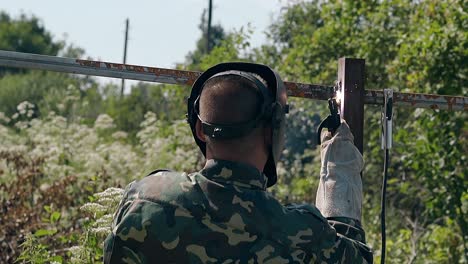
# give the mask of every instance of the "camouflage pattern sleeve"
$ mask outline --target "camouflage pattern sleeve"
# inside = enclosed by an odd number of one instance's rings
[[[354,219],[345,217],[328,217],[327,219],[329,224],[335,229],[337,233],[347,237],[348,238],[365,244],[366,243],[365,238],[365,232],[362,228],[360,222]]]
[[[127,189],[123,199],[115,215],[111,233],[105,241],[104,263],[372,263],[372,253],[364,243],[364,232],[358,224],[347,219],[325,219],[314,205],[299,205],[283,206],[271,195],[266,191],[266,177],[251,167],[231,162],[215,160],[208,163],[204,170],[188,175],[184,173],[160,172],[133,183]]]
[[[313,223],[314,218],[319,220],[314,230],[323,230],[314,234],[310,239],[319,245],[318,250],[312,254],[313,263],[373,263],[373,255],[372,251],[365,243],[365,232],[357,221],[347,217],[326,218],[322,216],[320,212],[315,206],[309,205],[290,205],[285,208],[300,212],[304,219],[310,218],[309,224]]]

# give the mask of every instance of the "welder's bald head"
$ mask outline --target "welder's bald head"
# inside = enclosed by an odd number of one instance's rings
[[[244,77],[235,74],[231,75],[226,75],[214,76],[205,83],[199,100],[199,116],[205,122],[229,125],[243,123],[254,120],[261,111],[262,103],[262,98],[255,83]],[[266,141],[265,139],[264,120],[259,120],[260,123],[248,134],[238,138],[226,139],[219,139],[210,137],[202,134],[200,127],[197,130],[197,134],[200,139],[206,143],[208,156],[227,157],[232,158],[248,156],[252,154],[252,148],[266,156],[268,152],[267,146],[271,137],[270,132],[267,132],[268,136]],[[261,82],[261,79],[257,77]]]
[[[200,117],[207,122],[221,124],[232,124],[246,122],[254,119],[259,112],[262,103],[258,89],[254,83],[244,77],[236,75],[223,75],[219,76],[215,76],[206,82],[200,97]]]

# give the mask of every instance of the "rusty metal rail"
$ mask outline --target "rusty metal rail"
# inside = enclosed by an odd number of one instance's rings
[[[460,96],[452,96],[432,94],[415,93],[393,92],[393,100],[394,106],[403,106],[415,108],[420,108],[439,109],[453,111],[468,111],[468,97]],[[367,104],[379,105],[383,105],[384,99],[384,95],[383,90],[366,90],[364,97],[364,103]]]
[[[201,73],[200,72],[169,69],[135,65],[79,59],[60,57],[5,51],[0,50],[0,66],[46,70],[77,74],[137,80],[170,84],[191,85]],[[394,106],[407,106],[415,108],[419,108],[442,109],[456,111],[468,111],[468,97],[412,93],[406,93],[394,92]],[[334,86],[310,84],[290,82],[285,82],[289,96],[321,100],[326,100],[335,94],[335,90]],[[384,98],[383,91],[377,90],[365,90],[364,103],[374,105],[383,105]]]

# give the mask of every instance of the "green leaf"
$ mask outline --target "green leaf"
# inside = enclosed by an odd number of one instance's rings
[[[51,261],[54,261],[59,263],[63,263],[63,258],[60,256],[53,256],[52,258],[51,256]]]
[[[50,223],[54,223],[58,221],[59,220],[61,216],[60,212],[55,211],[55,212],[52,213],[50,217]]]
[[[48,230],[46,229],[41,229],[37,230],[34,234],[34,236],[39,237],[47,236],[55,234],[58,231],[55,229]]]
[[[44,210],[48,213],[52,212],[51,211],[51,207],[49,205],[45,205],[47,206],[44,206]]]

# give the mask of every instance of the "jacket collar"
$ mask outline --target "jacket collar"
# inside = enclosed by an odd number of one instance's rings
[[[240,187],[254,189],[259,189],[266,190],[267,182],[267,177],[255,167],[245,163],[236,162],[224,160],[215,159],[207,160],[205,167],[200,171],[202,175],[216,182],[228,183]]]

